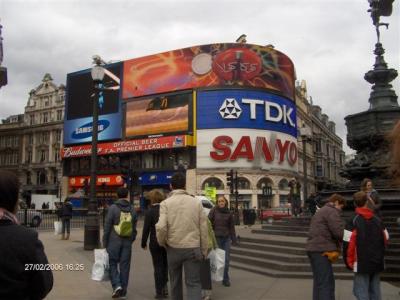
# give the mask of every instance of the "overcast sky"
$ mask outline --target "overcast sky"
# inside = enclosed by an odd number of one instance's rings
[[[368,11],[369,5],[368,0],[243,0],[239,1],[207,0],[155,0],[151,1],[121,0],[98,1],[90,0],[55,0],[49,1],[37,0],[0,0],[0,22],[3,26],[4,65],[8,70],[8,85],[0,89],[0,119],[13,114],[23,113],[29,91],[39,85],[45,73],[50,73],[57,85],[67,82],[65,74],[90,67],[92,54],[99,54],[106,61],[124,60],[195,45],[235,41],[240,34],[247,33],[247,43],[263,45],[271,44],[291,58],[295,66],[298,80],[306,80],[309,95],[337,125],[337,132],[346,145],[346,129],[343,118],[347,115],[367,110],[371,86],[363,79],[364,73],[371,69],[374,63],[373,51],[376,40],[376,34]],[[380,20],[390,23],[389,30],[381,27],[381,40],[386,51],[385,58],[390,68],[398,69],[400,62],[400,5],[398,0],[394,4],[392,16]],[[393,83],[396,94],[400,96],[400,81],[398,77]],[[350,152],[349,148],[345,146],[345,151]]]

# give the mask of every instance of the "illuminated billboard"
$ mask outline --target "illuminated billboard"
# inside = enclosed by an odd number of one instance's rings
[[[180,133],[186,133],[191,131],[191,122],[192,92],[188,93],[185,93],[136,99],[126,103],[125,133],[126,137],[148,136],[157,135],[168,135]]]
[[[284,54],[270,47],[264,47],[256,45],[230,43],[228,44],[214,44],[191,47],[133,59],[124,62],[123,99],[180,90],[202,87],[224,87],[231,86],[252,87],[272,90],[294,101],[294,89],[295,74],[293,62]]]
[[[78,144],[91,142],[92,132],[93,108],[93,103],[95,95],[93,80],[89,69],[81,71],[67,74],[66,100],[65,105],[64,136],[64,144]],[[100,93],[99,98],[99,112],[98,137],[99,141],[103,141],[116,139],[120,139],[122,135],[121,124],[122,119],[121,114],[120,89],[114,90],[106,90]],[[106,72],[103,83],[105,87],[118,87],[118,82],[121,77],[122,67],[122,63],[118,63],[105,66]]]
[[[297,172],[297,140],[296,107],[294,102],[284,97],[265,92],[250,90],[238,90],[201,91],[197,93],[197,168],[259,168],[267,170],[283,170]]]

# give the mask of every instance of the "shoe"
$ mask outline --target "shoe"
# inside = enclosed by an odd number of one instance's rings
[[[122,287],[119,286],[115,289],[114,290],[112,296],[112,298],[119,298],[121,296],[123,289],[122,291]]]
[[[65,240],[69,240],[70,236],[70,234],[68,232],[65,238]]]
[[[230,285],[230,281],[223,281],[223,285],[226,287],[230,287],[231,283]]]
[[[166,298],[167,298],[169,294],[168,291],[168,287],[166,284],[162,291],[162,295]]]
[[[157,294],[153,297],[156,299],[164,299],[165,297],[164,298],[163,294]]]

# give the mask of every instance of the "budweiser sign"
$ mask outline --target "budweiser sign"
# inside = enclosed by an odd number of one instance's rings
[[[123,141],[114,142],[108,143],[102,143],[98,144],[97,155],[105,155],[118,153],[147,151],[183,147],[187,145],[185,135],[179,135],[177,136],[171,136],[142,139]],[[64,147],[61,151],[62,158],[81,157],[86,156],[90,156],[92,152],[91,145],[83,145],[79,146]]]

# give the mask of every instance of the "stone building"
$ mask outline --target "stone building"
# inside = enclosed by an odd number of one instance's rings
[[[0,124],[0,168],[8,169],[17,173],[20,179],[22,190],[21,196],[29,203],[31,194],[50,194],[59,195],[60,181],[62,177],[61,167],[60,150],[62,146],[65,92],[65,85],[55,85],[50,74],[45,74],[41,84],[34,89],[30,91],[28,101],[23,114],[9,117]]]

